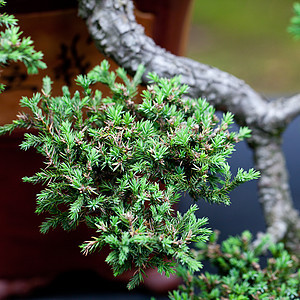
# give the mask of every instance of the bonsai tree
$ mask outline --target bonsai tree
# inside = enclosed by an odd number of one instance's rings
[[[235,143],[250,135],[250,130],[243,126],[238,133],[228,131],[233,121],[233,114],[225,113],[221,122],[214,114],[214,108],[201,98],[193,100],[188,98],[188,85],[181,85],[178,77],[167,79],[151,73],[146,76],[142,67],[137,68],[134,78],[130,80],[122,68],[110,73],[108,63],[104,62],[88,74],[78,76],[76,81],[81,90],[72,95],[65,86],[60,97],[51,97],[51,78],[45,77],[42,91],[31,98],[23,98],[20,103],[31,110],[31,114],[21,113],[16,121],[1,128],[1,133],[9,132],[19,127],[33,129],[34,133],[27,133],[21,147],[25,150],[32,146],[44,156],[46,167],[33,176],[23,180],[34,183],[42,182],[45,188],[37,197],[37,213],[47,212],[49,216],[41,227],[42,233],[61,225],[65,230],[73,230],[82,221],[97,231],[97,236],[82,245],[84,255],[108,245],[112,249],[107,259],[116,276],[133,267],[136,272],[128,287],[132,288],[141,281],[144,269],[148,267],[158,267],[159,272],[174,272],[175,261],[187,266],[190,273],[199,269],[202,263],[195,258],[189,247],[191,242],[205,241],[211,232],[203,226],[208,222],[205,218],[197,219],[193,213],[198,209],[195,204],[183,215],[175,212],[173,206],[178,200],[182,192],[188,192],[195,200],[204,199],[209,202],[229,204],[228,192],[241,183],[258,177],[258,173],[253,170],[246,172],[241,169],[233,177],[226,159],[233,153]],[[1,63],[5,64],[12,60],[23,60],[31,73],[46,66],[40,61],[42,54],[33,50],[31,39],[19,39],[20,33],[14,18],[3,14],[0,21],[6,28],[1,41]],[[141,104],[136,104],[137,86],[142,77],[150,84],[140,97]],[[108,85],[111,91],[111,97],[102,97],[101,92],[93,86],[98,82]],[[122,80],[122,84],[117,81],[117,76]]]
[[[262,206],[267,228],[266,232],[269,233],[273,242],[284,241],[287,248],[295,254],[300,255],[300,220],[299,213],[293,202],[284,155],[282,148],[282,135],[287,127],[300,113],[300,94],[271,100],[256,92],[242,80],[218,69],[184,57],[175,56],[156,45],[153,40],[145,35],[142,27],[136,23],[133,11],[133,1],[129,0],[120,1],[116,0],[79,0],[79,14],[83,17],[99,51],[110,57],[120,66],[124,67],[130,74],[135,74],[138,64],[143,64],[146,69],[145,73],[154,72],[162,77],[172,78],[180,73],[182,82],[188,84],[190,88],[187,92],[187,96],[194,98],[204,98],[217,109],[232,112],[238,125],[246,126],[252,130],[252,137],[246,140],[253,151],[255,167],[261,174],[258,184],[259,192],[259,200]],[[150,79],[146,76],[142,76],[143,83],[147,84]],[[114,23],[110,20],[119,20]]]

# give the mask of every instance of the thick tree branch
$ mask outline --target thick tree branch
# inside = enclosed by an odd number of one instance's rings
[[[279,98],[276,100],[269,103],[269,108],[265,117],[263,123],[265,123],[265,127],[270,126],[268,127],[276,128],[281,129],[279,128],[284,128],[296,117],[300,114],[300,93],[291,97],[285,98]]]
[[[241,80],[231,75],[216,68],[182,57],[177,57],[156,45],[153,40],[145,35],[142,27],[135,22],[132,2],[128,0],[82,0],[80,3],[80,15],[86,19],[89,30],[99,50],[108,56],[113,58],[117,63],[125,68],[132,74],[135,72],[139,64],[143,64],[146,68],[145,75],[149,72],[154,72],[163,77],[171,77],[180,74],[182,78],[182,82],[190,86],[189,94],[193,97],[206,97],[214,106],[231,111],[241,122],[245,122],[249,126],[257,120],[261,119],[265,112],[267,107],[267,101]],[[143,81],[148,82],[145,76]]]
[[[288,174],[285,165],[285,160],[283,152],[281,148],[281,138],[277,137],[267,138],[259,134],[254,134],[256,138],[259,138],[262,143],[254,148],[255,167],[261,171],[261,177],[258,184],[259,190],[259,199],[264,211],[265,220],[268,225],[267,232],[271,234],[273,241],[279,241],[285,239],[287,232],[289,235],[288,240],[300,242],[300,220],[298,212],[293,206],[293,204],[288,183]],[[293,249],[293,252],[300,254],[300,243],[292,244],[288,246]]]
[[[145,35],[142,27],[135,22],[132,0],[79,0],[79,14],[86,20],[89,31],[94,40],[96,45],[101,52],[110,57],[130,73],[134,73],[140,63],[146,67],[146,73],[154,72],[163,77],[171,77],[181,74],[182,82],[190,85],[189,96],[195,98],[204,97],[217,108],[234,113],[238,124],[249,126],[253,131],[253,137],[249,142],[253,148],[257,168],[261,171],[262,175],[259,183],[260,193],[260,200],[265,214],[269,232],[273,234],[274,242],[286,238],[295,252],[299,251],[300,239],[300,224],[298,212],[293,208],[284,157],[281,150],[281,134],[290,121],[300,113],[299,95],[286,99],[279,99],[271,102],[264,98],[243,81],[227,73],[184,57],[177,57],[156,45],[150,38]],[[288,220],[287,216],[293,216],[293,224]],[[278,165],[275,172],[273,164]],[[142,79],[147,83],[147,76]],[[276,152],[279,156],[275,157]]]

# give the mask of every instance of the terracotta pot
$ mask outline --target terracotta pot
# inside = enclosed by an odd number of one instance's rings
[[[105,252],[84,257],[77,246],[91,236],[91,231],[84,226],[73,232],[67,233],[61,230],[55,230],[43,236],[39,231],[39,226],[44,218],[35,214],[35,195],[40,190],[39,186],[23,183],[21,177],[33,175],[42,165],[42,158],[32,150],[25,152],[19,149],[24,132],[19,131],[12,134],[0,137],[0,189],[1,193],[0,210],[0,298],[10,294],[26,292],[38,285],[44,284],[62,272],[81,269],[93,269],[106,278],[113,278],[110,268],[104,261],[106,256]],[[85,73],[105,58],[97,51],[88,34],[85,24],[77,15],[76,5],[77,1],[39,1],[9,0],[7,6],[7,11],[13,13],[19,20],[19,24],[25,35],[30,35],[35,42],[35,48],[43,52],[48,69],[33,76],[27,76],[26,70],[22,64],[11,64],[1,75],[1,80],[7,87],[6,91],[1,95],[0,125],[11,122],[20,110],[19,99],[23,96],[31,96],[33,92],[41,89],[42,78],[47,74],[55,81],[53,88],[54,95],[60,94],[61,85],[69,85],[71,91],[75,89],[73,82],[74,77],[80,73]],[[144,1],[136,1],[138,7],[141,11],[136,12],[138,21],[146,27],[146,33],[171,51],[177,54],[183,54],[184,44],[187,28],[190,5],[190,1],[163,1]],[[149,288],[162,291],[170,288],[170,283],[164,283],[164,278],[154,275],[145,283]],[[177,40],[165,39],[172,35],[170,32],[177,28]],[[118,280],[127,280],[129,274],[125,275]],[[181,2],[185,3],[183,7]]]

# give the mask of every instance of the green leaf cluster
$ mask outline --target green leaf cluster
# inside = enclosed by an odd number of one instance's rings
[[[182,192],[188,192],[195,200],[204,199],[212,203],[230,203],[228,193],[239,184],[258,177],[258,172],[239,170],[236,176],[232,176],[227,160],[232,153],[237,142],[250,134],[248,128],[241,128],[239,132],[228,131],[233,120],[232,114],[226,113],[221,121],[216,117],[214,108],[202,99],[193,100],[185,97],[188,86],[180,84],[180,78],[165,79],[150,73],[151,84],[142,92],[140,104],[136,104],[137,87],[144,71],[140,66],[133,79],[129,79],[122,68],[110,73],[108,61],[104,61],[86,75],[79,75],[76,80],[80,90],[72,95],[67,87],[63,87],[62,96],[56,97],[51,96],[51,81],[49,77],[44,78],[42,92],[21,99],[21,105],[31,110],[30,114],[21,113],[16,121],[1,128],[0,133],[10,132],[16,128],[26,128],[34,131],[26,133],[20,148],[25,150],[34,147],[45,159],[45,167],[31,177],[24,178],[25,182],[42,183],[44,188],[37,196],[37,213],[49,213],[41,228],[42,233],[59,226],[66,230],[73,230],[82,222],[95,229],[95,236],[81,246],[83,254],[87,254],[108,245],[111,251],[106,260],[116,276],[131,268],[137,270],[128,287],[133,288],[142,280],[145,268],[157,267],[159,272],[167,274],[173,273],[176,262],[184,265],[192,272],[199,270],[202,264],[194,258],[189,246],[192,242],[206,241],[211,231],[203,226],[208,222],[206,218],[199,219],[194,215],[198,208],[196,204],[192,205],[184,215],[173,210]],[[98,82],[110,87],[111,95],[105,98],[95,86]]]
[[[179,268],[179,273],[184,281],[184,285],[178,290],[171,292],[169,298],[173,300],[186,299],[190,299],[194,300],[199,299],[238,299],[243,300],[252,299],[256,300],[261,299],[299,299],[300,295],[300,281],[299,260],[295,257],[290,255],[284,248],[283,243],[272,244],[267,236],[258,244],[254,246],[251,242],[252,237],[250,232],[244,231],[241,236],[235,237],[230,237],[219,245],[217,242],[218,233],[211,235],[209,243],[205,244],[204,243],[198,244],[198,250],[194,252],[199,261],[207,260],[213,264],[217,269],[217,274],[207,272],[200,274],[192,274],[184,268]],[[265,255],[266,246],[269,250],[268,259]]]
[[[36,52],[33,46],[33,42],[30,37],[21,37],[22,33],[17,25],[18,20],[12,15],[9,15],[5,13],[0,13],[0,25],[2,29],[0,33],[0,66],[6,66],[9,62],[13,62],[20,61],[24,63],[27,69],[28,73],[33,74],[38,72],[38,69],[46,69],[46,64],[42,61],[43,55],[41,51]],[[5,1],[0,1],[0,7],[5,5]]]
[[[291,19],[290,21],[290,25],[288,28],[288,32],[292,34],[296,39],[300,39],[300,4],[299,2],[295,2],[297,3],[294,3],[294,15]]]

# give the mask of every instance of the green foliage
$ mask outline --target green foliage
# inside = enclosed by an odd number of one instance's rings
[[[32,74],[38,72],[38,69],[46,69],[46,64],[41,61],[43,54],[35,51],[33,46],[33,42],[30,37],[20,37],[22,33],[17,25],[17,20],[14,16],[3,13],[0,16],[0,25],[3,29],[0,33],[0,66],[4,66],[11,62],[20,61],[24,63],[27,68],[28,73]],[[0,1],[0,7],[5,5],[5,1]]]
[[[296,2],[298,3],[294,3],[294,13],[295,15],[291,18],[290,25],[288,28],[288,32],[292,34],[296,39],[300,39],[300,3]]]
[[[80,89],[72,95],[66,86],[62,88],[62,96],[54,98],[51,94],[52,81],[49,77],[43,78],[43,90],[30,98],[22,97],[20,105],[29,109],[30,113],[20,113],[17,120],[0,128],[1,135],[20,127],[30,129],[20,146],[24,151],[34,147],[45,159],[45,167],[32,176],[23,178],[25,182],[42,183],[43,189],[37,196],[37,213],[45,213],[49,215],[40,227],[43,233],[59,226],[66,230],[75,229],[82,221],[95,230],[95,237],[81,245],[83,254],[87,254],[108,245],[111,251],[106,260],[111,266],[116,276],[131,268],[136,270],[128,288],[132,288],[143,280],[144,269],[157,266],[159,272],[168,275],[175,272],[176,263],[186,266],[190,272],[198,271],[202,265],[190,251],[189,245],[193,242],[205,242],[212,231],[204,227],[207,223],[207,218],[196,219],[195,213],[198,208],[196,204],[192,205],[184,215],[173,210],[182,192],[188,192],[195,200],[204,199],[212,203],[230,204],[228,193],[239,184],[258,177],[258,172],[239,170],[236,176],[232,176],[227,160],[234,150],[235,143],[250,135],[248,128],[241,128],[239,132],[230,132],[229,128],[233,121],[232,114],[226,113],[221,121],[214,115],[215,111],[204,99],[186,99],[184,95],[188,87],[180,84],[179,78],[165,79],[149,73],[152,84],[141,94],[142,102],[138,106],[134,100],[144,70],[141,66],[132,80],[122,68],[110,73],[108,61],[104,61],[87,75],[78,75],[76,82]],[[36,73],[38,69],[47,67],[42,61],[42,53],[35,51],[30,38],[20,38],[21,32],[14,17],[5,13],[0,15],[0,24],[5,30],[1,32],[0,49],[0,65],[5,66],[12,61],[23,61],[29,73]],[[103,97],[101,92],[93,86],[99,82],[108,86],[111,91],[111,97]],[[5,1],[0,1],[0,6],[4,5]]]
[[[179,273],[184,281],[184,285],[178,290],[170,293],[170,299],[174,300],[185,299],[190,299],[194,300],[199,299],[238,299],[242,300],[253,299],[299,299],[300,295],[299,289],[300,283],[300,279],[299,260],[291,255],[284,249],[284,245],[280,243],[275,245],[270,243],[268,237],[264,238],[258,245],[254,246],[251,242],[252,237],[250,232],[246,231],[239,237],[230,237],[220,245],[216,243],[218,234],[214,233],[210,238],[210,242],[207,244],[202,243],[198,245],[199,250],[195,251],[198,261],[208,260],[218,269],[218,274],[212,274],[208,272],[193,275],[184,268],[179,268]],[[271,257],[267,259],[266,266],[264,269],[260,260],[267,245]]]
[[[198,208],[196,204],[192,205],[185,214],[175,213],[173,206],[179,199],[182,192],[188,192],[195,200],[204,199],[210,202],[230,204],[228,193],[239,184],[258,177],[258,172],[251,170],[247,172],[241,169],[236,176],[232,176],[227,160],[234,150],[234,144],[250,134],[248,128],[243,128],[238,132],[229,132],[228,128],[233,122],[233,115],[227,112],[221,121],[214,115],[215,109],[202,99],[195,100],[183,98],[188,86],[181,85],[178,77],[170,79],[160,78],[154,74],[149,74],[152,84],[143,91],[141,104],[135,104],[134,100],[143,70],[139,68],[135,77],[131,81],[122,68],[110,73],[108,61],[103,61],[101,65],[96,67],[87,75],[79,75],[75,81],[81,88],[81,92],[77,91],[72,96],[66,86],[62,90],[62,97],[51,97],[51,81],[49,77],[44,78],[42,93],[36,93],[32,98],[22,97],[21,105],[30,109],[31,114],[21,113],[16,121],[3,127],[0,132],[9,132],[18,127],[35,129],[36,133],[26,133],[21,148],[25,150],[34,147],[45,159],[45,167],[33,176],[24,178],[26,182],[43,184],[44,188],[37,196],[37,214],[47,212],[49,216],[40,228],[43,233],[60,225],[65,230],[75,229],[80,222],[84,222],[97,231],[96,236],[81,246],[84,255],[99,249],[108,244],[111,250],[106,260],[112,267],[114,274],[118,275],[131,268],[137,269],[129,284],[129,288],[136,286],[143,278],[144,269],[157,266],[159,272],[169,274],[174,272],[175,262],[185,265],[191,272],[198,271],[202,263],[194,259],[189,247],[190,243],[205,241],[210,233],[209,229],[203,227],[207,222],[206,218],[197,219],[195,213]],[[98,81],[106,85],[111,89],[111,97],[103,98],[101,92],[93,87]]]

